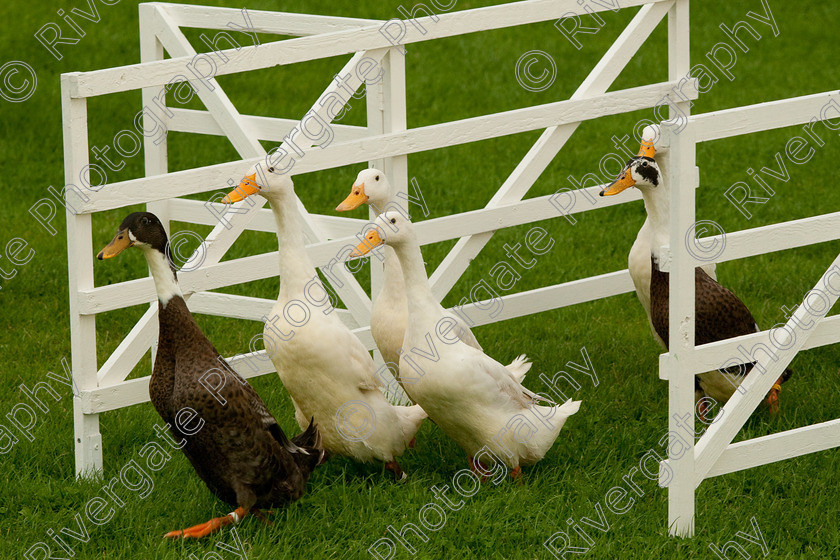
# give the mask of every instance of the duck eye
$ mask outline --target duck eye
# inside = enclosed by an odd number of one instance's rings
[[[275,169],[273,166],[271,167],[269,167],[268,170],[269,173],[273,173]]]
[[[390,223],[395,224],[396,222],[396,218],[391,218]]]

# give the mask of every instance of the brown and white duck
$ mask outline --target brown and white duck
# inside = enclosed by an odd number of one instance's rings
[[[227,364],[197,325],[188,308],[179,287],[175,270],[167,255],[168,241],[163,225],[155,215],[147,212],[135,212],[126,217],[112,241],[97,255],[99,260],[112,258],[133,245],[143,251],[155,282],[159,305],[159,342],[149,388],[151,402],[164,421],[199,476],[216,496],[237,509],[229,514],[183,530],[170,531],[166,538],[200,538],[232,523],[237,523],[249,513],[262,517],[259,509],[277,506],[299,499],[303,494],[311,472],[323,457],[320,434],[314,423],[290,441],[253,388]],[[224,387],[213,393],[200,381],[204,375],[224,376]],[[189,423],[183,420],[185,413],[190,417]]]
[[[630,187],[636,187],[641,191],[646,209],[648,229],[644,236],[640,233],[631,256],[631,277],[636,272],[634,279],[637,290],[644,289],[645,277],[649,278],[649,292],[638,296],[649,313],[650,322],[657,340],[667,349],[669,326],[668,295],[668,274],[658,269],[660,247],[669,243],[670,215],[670,191],[660,164],[655,157],[654,139],[658,131],[649,125],[643,132],[643,140],[639,154],[627,162],[616,180],[601,192],[601,196],[615,195]],[[721,285],[701,266],[695,269],[695,345],[701,345],[761,331],[749,310],[735,294]],[[696,401],[707,396],[722,404],[728,400],[755,364],[748,364],[744,368],[737,366],[696,375]],[[768,392],[767,401],[772,413],[778,412],[778,397],[782,383],[790,377],[791,371],[787,369]],[[641,264],[640,249],[648,247],[648,276],[639,271]],[[704,416],[706,406],[699,412]],[[643,295],[647,295],[647,307]]]

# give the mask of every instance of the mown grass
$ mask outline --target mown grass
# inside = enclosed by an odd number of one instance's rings
[[[486,485],[424,543],[415,540],[418,558],[549,558],[541,544],[556,531],[569,530],[566,519],[597,518],[594,507],[652,449],[663,454],[658,442],[666,431],[667,387],[657,376],[658,349],[634,294],[627,294],[475,329],[486,351],[503,362],[524,351],[535,363],[526,385],[545,391],[539,373],[554,374],[585,347],[599,378],[597,388],[582,375],[576,397],[585,401],[543,461],[527,471],[522,484]],[[100,23],[83,22],[87,35],[77,45],[63,46],[64,60],[56,62],[31,35],[47,21],[59,21],[55,10],[82,6],[79,2],[3,3],[2,60],[24,60],[35,66],[39,81],[35,95],[23,104],[0,103],[4,133],[0,139],[5,184],[0,245],[15,237],[26,239],[37,255],[2,285],[0,343],[4,360],[0,386],[3,415],[25,399],[18,387],[44,381],[70,353],[64,218],[56,217],[53,237],[26,211],[53,186],[64,185],[58,74],[138,62],[137,5],[125,0],[113,6],[99,5]],[[697,492],[697,537],[682,541],[666,536],[667,492],[635,475],[643,494],[622,517],[607,512],[608,532],[593,531],[592,558],[713,558],[708,544],[729,542],[755,518],[775,558],[830,558],[840,549],[835,452],[829,451],[705,481]],[[602,14],[606,24],[597,34],[582,36],[583,48],[576,51],[554,28],[551,22],[412,45],[407,58],[409,126],[418,126],[568,98],[636,10]],[[274,514],[272,527],[248,519],[236,529],[249,558],[361,558],[388,527],[416,521],[421,506],[433,500],[431,486],[447,484],[466,463],[462,450],[428,423],[402,461],[410,479],[398,486],[377,467],[335,458],[314,474],[304,499]],[[0,534],[3,558],[21,558],[36,541],[50,542],[47,531],[72,528],[90,498],[102,494],[102,482],[77,482],[73,475],[73,418],[70,390],[53,381],[62,398],[39,416],[32,443],[23,439],[0,460]],[[835,89],[835,36],[840,16],[829,4],[770,3],[781,34],[755,23],[761,41],[742,35],[750,50],[739,54],[732,81],[722,78],[694,104],[696,113]],[[728,185],[747,178],[746,169],[770,165],[798,126],[700,145],[697,152],[702,187],[697,191],[698,218],[715,220],[728,232],[840,209],[840,192],[834,188],[839,139],[819,128],[825,144],[807,165],[788,164],[790,182],[773,184],[776,194],[748,220],[722,196]],[[201,542],[164,543],[161,534],[226,512],[177,452],[161,471],[153,474],[154,490],[144,499],[122,489],[125,504],[105,526],[91,527],[89,543],[72,542],[77,558],[202,558],[211,551],[234,558],[214,545],[234,542],[230,530]],[[433,217],[482,207],[538,136],[528,133],[410,156],[410,174],[418,179]],[[513,288],[528,289],[621,269],[644,213],[640,202],[580,215],[574,227],[561,217],[541,224],[557,243]],[[796,305],[838,253],[835,242],[721,264],[719,280],[739,294],[765,328],[785,320],[780,307]],[[838,348],[827,347],[801,353],[792,364],[797,375],[782,392],[782,414],[773,419],[760,407],[738,438],[758,436],[836,418]],[[347,57],[223,78],[219,80],[243,113],[300,117]],[[626,133],[645,111],[585,122],[528,194],[544,196],[597,167],[600,156],[613,149],[609,137]],[[115,476],[154,435],[152,426],[160,421],[150,406],[143,404],[101,416],[106,477]],[[760,1],[746,3],[696,2],[691,6],[692,61],[708,63],[704,55],[725,36],[718,26],[744,20],[747,10],[764,13]],[[297,191],[311,212],[329,213],[346,193],[360,165],[296,177]],[[102,145],[130,123],[140,105],[138,93],[93,98],[89,104],[91,144]],[[399,2],[288,1],[281,4],[254,0],[247,8],[389,19],[396,16]],[[227,140],[174,133],[170,139],[170,169],[177,170],[238,158]],[[614,84],[613,90],[667,79],[666,27],[663,23]],[[544,93],[527,93],[513,78],[518,55],[535,48],[550,53],[558,63],[558,80]],[[444,301],[455,305],[504,255],[503,244],[517,242],[531,225],[498,232]],[[241,353],[260,328],[256,323],[200,316],[198,322],[224,355]],[[110,354],[145,308],[141,306],[97,317],[99,363]],[[276,376],[266,376],[252,381],[286,430],[296,431],[289,399]],[[96,263],[97,286],[138,277],[147,273],[141,254],[128,253],[115,262]],[[107,242],[130,207],[94,216],[94,250]],[[231,249],[228,259],[270,250],[277,241],[269,234],[250,233]],[[274,298],[278,283],[271,279],[229,288],[231,292]],[[452,242],[424,248],[430,271],[444,256]],[[142,175],[142,155],[137,155],[111,181]],[[357,101],[342,123],[364,123],[364,103]],[[145,358],[132,375],[147,375],[150,362]],[[461,0],[457,10],[490,4]],[[746,546],[751,556],[762,554],[757,545]]]

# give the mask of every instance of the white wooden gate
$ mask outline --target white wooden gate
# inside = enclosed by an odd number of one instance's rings
[[[249,165],[264,160],[265,152],[258,140],[291,140],[305,150],[293,169],[298,174],[366,162],[382,167],[399,193],[407,190],[407,154],[540,129],[543,133],[483,209],[419,222],[416,229],[422,245],[457,238],[458,242],[430,278],[435,295],[443,299],[496,230],[559,216],[550,196],[521,200],[582,121],[656,106],[671,92],[680,90],[683,99],[696,99],[696,89],[679,82],[689,71],[688,0],[622,0],[622,8],[642,7],[569,100],[411,129],[406,129],[405,62],[401,45],[476,32],[558,19],[572,12],[580,15],[609,9],[600,5],[580,6],[576,0],[532,0],[442,14],[422,32],[408,24],[398,47],[380,33],[381,21],[249,10],[250,21],[257,32],[296,36],[292,39],[222,51],[228,61],[217,66],[214,76],[355,53],[340,73],[344,74],[366,56],[381,63],[386,74],[380,83],[367,86],[368,127],[332,125],[337,139],[323,149],[304,142],[296,119],[240,115],[214,78],[212,91],[197,80],[191,80],[207,112],[173,108],[165,124],[169,130],[227,136],[243,160],[167,173],[166,144],[145,140],[146,177],[113,183],[86,193],[88,200],[67,213],[73,377],[81,393],[74,401],[76,468],[77,476],[101,473],[102,459],[99,413],[148,401],[148,378],[125,379],[157,338],[156,297],[151,277],[95,288],[93,281],[93,255],[97,245],[91,237],[91,214],[143,202],[163,220],[216,225],[203,244],[201,266],[178,275],[192,312],[259,321],[273,305],[273,300],[215,293],[216,288],[277,276],[276,252],[219,262],[243,230],[274,231],[270,210],[257,206],[229,217],[230,229],[218,224],[201,202],[179,197],[224,188],[229,180],[238,180]],[[88,162],[87,97],[141,89],[145,106],[160,102],[162,88],[172,80],[188,80],[183,69],[198,55],[179,29],[183,27],[222,29],[242,18],[240,10],[171,4],[141,4],[141,64],[62,76],[66,182],[73,185]],[[693,488],[703,478],[807,452],[801,446],[786,443],[787,455],[757,440],[726,447],[765,391],[765,379],[746,381],[758,388],[730,401],[731,417],[704,436],[695,452],[671,463],[675,475],[669,489],[669,526],[675,535],[693,534]],[[627,270],[620,271],[504,296],[502,312],[492,318],[473,306],[464,309],[480,325],[633,291]],[[670,380],[671,411],[693,414],[692,374],[716,367],[720,349],[729,351],[736,343],[719,343],[694,349],[692,336],[677,335],[674,328],[670,353],[663,356],[660,375]],[[605,93],[666,13],[669,21],[669,81]],[[733,134],[726,118],[719,113],[691,117],[689,129],[670,139],[672,185],[689,185],[678,177],[694,176],[694,143]],[[308,213],[301,203],[310,255],[316,266],[325,267],[365,222],[361,220]],[[152,305],[101,367],[96,360],[95,315],[147,302]],[[375,348],[369,330],[370,298],[346,271],[335,289],[347,308],[339,313],[370,350]],[[762,106],[734,109],[750,123],[738,134],[796,123],[826,95],[780,102],[792,117]],[[779,223],[779,247],[754,243],[755,232],[731,233],[722,261],[821,241],[813,231],[787,236],[795,227]],[[694,265],[681,243],[671,243],[680,248],[672,253],[672,316],[693,317],[693,288],[685,271]],[[674,188],[673,240],[694,221],[693,190]],[[272,372],[270,361],[241,354],[229,361],[245,378]],[[599,198],[596,207],[578,197],[565,211],[566,215],[639,200],[636,192],[630,196]],[[827,329],[832,320],[823,323],[805,347],[836,342],[838,338]],[[806,432],[836,446],[836,424]],[[758,450],[740,463],[736,446]],[[323,98],[337,90],[336,82],[325,79]],[[829,226],[838,216],[811,218]],[[317,101],[311,109],[323,117],[327,113]],[[586,198],[597,198],[598,187],[589,187]],[[373,288],[377,289],[380,271],[373,270]],[[354,75],[348,84],[356,89],[362,82]],[[745,337],[757,340],[767,332]],[[164,48],[173,58],[164,60]],[[679,106],[688,115],[687,102]]]
[[[695,148],[697,143],[790,126],[825,120],[827,102],[840,99],[840,91],[822,93],[692,116],[678,135],[673,127],[663,127],[662,142],[668,149],[668,171],[671,188],[671,225],[669,246],[663,250],[662,269],[670,272],[670,304],[669,352],[660,357],[660,378],[669,380],[669,431],[679,433],[680,418],[688,414],[694,424],[694,374],[751,362],[738,347],[757,358],[756,365],[732,397],[695,445],[683,455],[669,458],[660,470],[660,484],[669,486],[669,528],[672,535],[691,536],[694,531],[694,494],[696,486],[708,478],[840,446],[840,419],[794,429],[736,443],[732,441],[775,382],[799,351],[840,342],[840,317],[824,318],[840,294],[840,254],[808,293],[819,296],[820,306],[809,301],[810,296],[803,293],[803,301],[783,327],[696,347],[694,343],[694,267],[707,263],[690,251],[687,239],[695,226]],[[840,211],[827,214],[714,236],[703,240],[707,245],[722,244],[716,263],[840,239]]]

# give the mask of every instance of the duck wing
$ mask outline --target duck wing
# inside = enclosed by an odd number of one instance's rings
[[[460,341],[477,350],[483,351],[482,347],[463,319],[459,316],[446,309],[441,306],[440,311],[445,318],[454,320],[456,324],[453,328],[455,333],[459,336]]]
[[[695,278],[696,308],[695,331],[696,345],[714,342],[753,333],[760,330],[753,316],[747,307],[733,292],[719,284],[700,268],[697,268]]]
[[[375,375],[376,366],[374,361],[360,340],[342,324],[335,337],[336,345],[346,350],[347,364],[345,374],[352,376],[350,381],[362,391],[380,391],[384,386],[384,382]]]
[[[695,345],[701,345],[753,333],[759,330],[755,320],[748,308],[735,294],[711,278],[703,269],[698,267],[695,271]],[[669,341],[669,274],[658,270],[652,258],[651,293],[651,319],[657,333],[668,347]]]
[[[476,385],[476,389],[487,391],[495,390],[519,405],[526,408],[531,406],[534,400],[544,400],[517,382],[505,366],[485,354],[470,347],[463,347],[467,353],[471,370],[475,372],[478,377]]]

